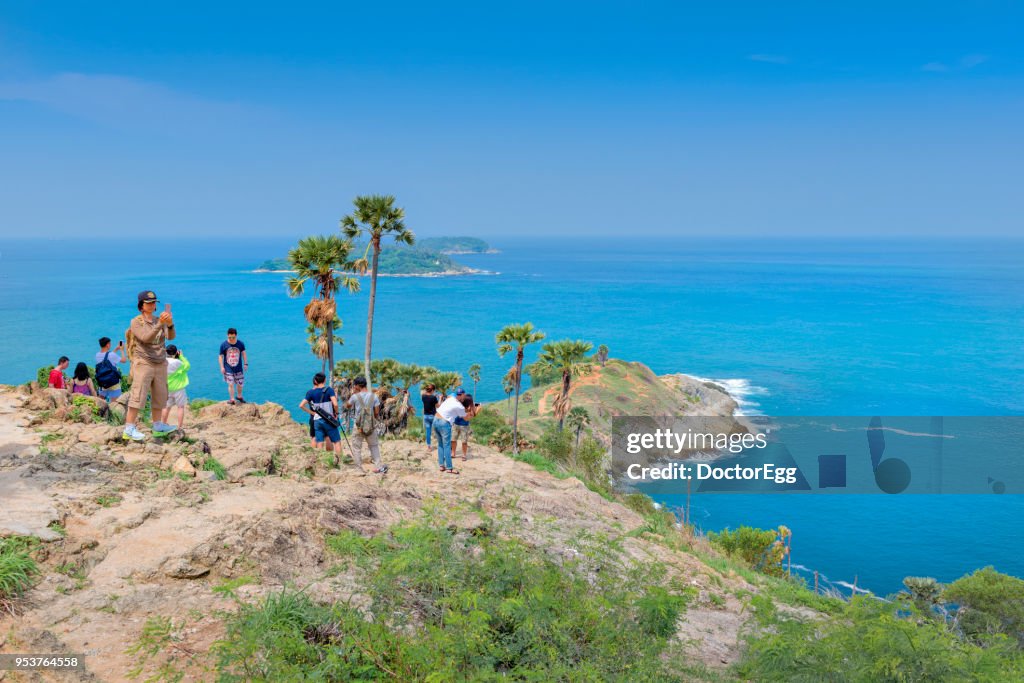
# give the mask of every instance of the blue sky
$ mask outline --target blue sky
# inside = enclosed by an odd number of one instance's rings
[[[515,3],[411,4],[89,3],[8,1],[0,5],[0,236],[126,235],[131,234],[294,236],[333,230],[357,193],[394,193],[419,234],[526,235],[1018,235],[1024,213],[1024,39],[1024,5],[1009,2],[851,3]]]

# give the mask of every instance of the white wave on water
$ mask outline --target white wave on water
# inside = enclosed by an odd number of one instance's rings
[[[752,384],[749,380],[740,378],[726,379],[712,379],[694,376],[698,380],[719,385],[735,400],[738,406],[736,414],[742,416],[763,415],[760,404],[754,397],[768,396],[769,392],[767,388]]]
[[[831,581],[824,573],[818,572],[819,591],[823,588],[836,590],[842,595],[842,588],[849,592],[851,596],[855,594],[871,594],[871,591],[855,585],[849,582],[841,580]],[[814,570],[798,563],[792,563],[791,568],[796,571],[803,573],[813,578]]]

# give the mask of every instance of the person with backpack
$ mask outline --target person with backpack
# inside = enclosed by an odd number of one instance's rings
[[[124,342],[120,341],[116,348],[111,350],[111,338],[102,336],[99,340],[100,351],[95,356],[95,378],[100,396],[109,402],[120,397],[122,393],[121,386],[122,374],[116,365],[126,362],[126,358],[124,354]]]
[[[376,474],[385,474],[389,468],[383,464],[380,453],[379,441],[376,429],[380,416],[380,401],[374,392],[368,390],[367,381],[364,377],[360,376],[353,381],[353,392],[346,405],[354,409],[355,413],[355,427],[352,440],[353,457],[357,466],[362,470],[362,462],[361,451],[364,443],[368,446],[373,462],[376,467],[372,472]]]
[[[166,347],[168,370],[168,400],[161,419],[165,423],[169,424],[168,420],[172,407],[178,407],[177,429],[182,431],[185,411],[188,404],[186,388],[190,381],[187,374],[190,367],[190,362],[176,345],[171,344]]]
[[[337,398],[333,388],[326,386],[326,376],[322,373],[316,373],[313,377],[313,388],[307,392],[303,400],[299,405],[300,409],[309,414],[313,428],[313,437],[316,448],[325,448],[325,439],[332,444],[339,464],[341,460],[341,438],[337,421],[338,409]],[[327,415],[332,421],[322,416]]]

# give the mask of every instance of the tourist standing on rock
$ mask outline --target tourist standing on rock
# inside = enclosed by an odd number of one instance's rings
[[[95,385],[90,375],[87,364],[83,362],[79,362],[76,366],[70,386],[72,395],[77,394],[88,396],[98,396]]]
[[[456,417],[452,426],[451,447],[453,459],[458,449],[458,443],[462,442],[463,461],[468,460],[469,440],[472,433],[470,423],[468,418],[472,418],[475,414],[475,408],[472,396],[467,394],[461,387],[456,393],[456,400],[460,401],[466,408],[466,417]]]
[[[100,396],[109,402],[120,397],[122,393],[121,386],[121,373],[117,366],[127,360],[124,354],[124,340],[120,341],[115,349],[111,350],[111,338],[102,336],[99,340],[100,351],[95,356],[95,372],[96,382]]]
[[[235,389],[237,385],[237,403],[246,403],[242,395],[244,382],[244,374],[248,366],[248,359],[245,345],[237,336],[237,330],[230,327],[227,331],[227,339],[220,345],[219,361],[221,373],[228,386],[229,398],[228,405],[235,405],[236,401]]]
[[[327,421],[320,415],[319,411],[335,418],[338,414],[338,406],[336,394],[333,388],[326,386],[326,376],[322,373],[316,373],[313,377],[313,388],[307,392],[299,407],[311,416],[314,443],[316,448],[326,448],[325,439],[334,444],[334,450],[337,460],[340,466],[341,453],[339,427]]]
[[[356,466],[362,469],[362,460],[361,453],[364,442],[369,448],[373,462],[376,467],[372,472],[376,474],[383,474],[388,471],[388,467],[382,463],[376,426],[380,416],[380,401],[374,392],[368,390],[367,381],[364,377],[360,376],[354,379],[353,386],[353,393],[346,404],[355,410],[355,427],[352,433],[353,456]]]
[[[434,393],[436,388],[434,384],[430,383],[425,383],[422,388],[421,395],[423,406],[423,424],[427,451],[431,451],[431,444],[434,420],[437,406],[439,402],[439,397]]]
[[[460,397],[453,395],[448,396],[438,407],[433,427],[438,444],[438,462],[441,472],[459,475],[459,471],[454,469],[452,463],[452,434],[453,426],[457,418],[470,419],[474,414],[469,410],[473,408],[472,399],[464,394]]]
[[[48,387],[58,389],[67,389],[67,383],[64,376],[64,371],[69,367],[69,358],[65,356],[61,356],[58,361],[57,365],[50,371],[48,379]]]
[[[146,437],[137,428],[136,423],[140,410],[145,406],[148,395],[154,421],[152,427],[154,436],[164,436],[173,431],[172,427],[158,420],[161,416],[167,400],[167,356],[164,344],[166,340],[172,340],[177,336],[169,304],[158,317],[154,317],[158,299],[153,291],[143,291],[137,295],[139,315],[133,318],[126,334],[128,354],[131,362],[131,374],[132,382],[122,438],[126,440],[142,441]]]
[[[185,412],[188,402],[186,388],[189,383],[188,372],[190,368],[190,363],[181,350],[175,344],[166,346],[168,371],[168,400],[161,419],[165,423],[169,424],[170,410],[175,407],[178,409],[177,429],[182,431]]]

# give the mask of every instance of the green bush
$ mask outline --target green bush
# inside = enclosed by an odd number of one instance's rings
[[[992,635],[1003,634],[1013,639],[1020,645],[1024,646],[1024,580],[1000,573],[990,566],[976,571],[972,574],[961,578],[949,585],[943,593],[943,599],[958,605],[958,624],[964,635],[977,643]]]
[[[490,519],[483,522],[479,533],[458,532],[436,513],[433,520],[401,524],[375,542],[346,533],[333,536],[329,546],[348,555],[357,565],[367,600],[361,611],[349,603],[319,604],[303,593],[288,590],[267,596],[255,605],[243,605],[227,623],[225,638],[216,645],[220,680],[389,680],[414,681],[496,680],[653,681],[679,680],[665,671],[664,658],[686,599],[658,586],[659,573],[651,568],[621,570],[608,549],[590,549],[577,560],[553,561],[540,549],[503,536]],[[585,563],[596,563],[602,570],[594,573]]]
[[[505,420],[497,412],[490,408],[483,406],[471,421],[472,430],[474,439],[479,443],[488,444],[496,431],[501,428],[507,426]]]
[[[536,449],[548,459],[554,462],[565,465],[569,464],[572,460],[574,445],[574,436],[565,430],[559,431],[556,425],[550,425],[536,442]]]
[[[13,601],[21,596],[30,588],[39,572],[38,566],[32,557],[31,552],[34,546],[32,539],[17,537],[0,538],[0,612],[13,612]]]
[[[707,535],[710,542],[728,555],[742,560],[752,568],[772,576],[782,576],[784,572],[782,565],[785,548],[781,542],[782,530],[764,530],[746,526],[742,526],[735,530],[726,529],[719,533],[712,532]]]
[[[47,365],[49,366],[40,367],[37,371],[37,383],[39,387],[46,388],[49,384],[49,373],[56,367],[53,365]]]
[[[767,597],[753,596],[754,615],[762,628],[751,630],[744,656],[736,671],[743,680],[774,682],[818,681],[878,683],[988,681],[995,682],[1024,680],[1024,660],[1005,637],[982,648],[959,639],[940,622],[922,617],[909,599],[891,603],[864,596],[854,597],[837,618],[822,620],[801,620],[781,617]]]

